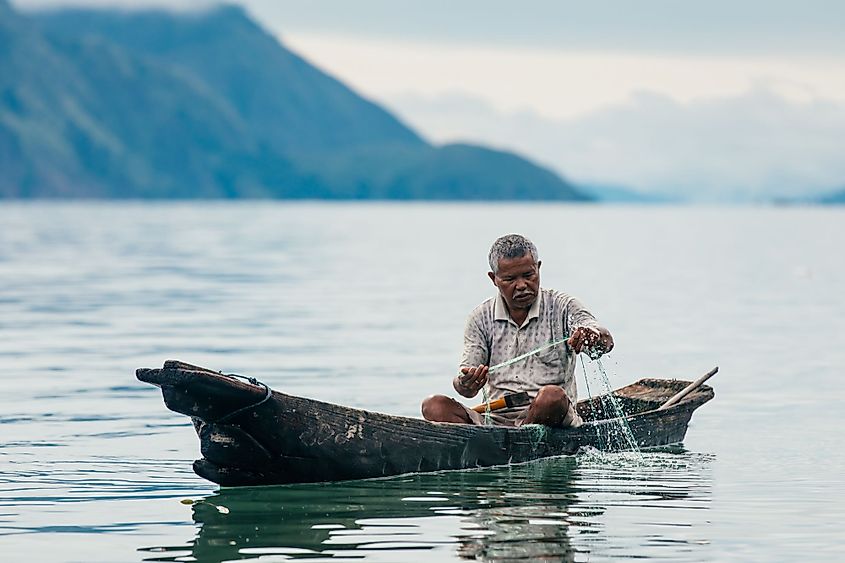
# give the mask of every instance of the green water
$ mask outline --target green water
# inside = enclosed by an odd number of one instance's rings
[[[116,562],[150,560],[315,559],[381,561],[541,560],[614,561],[633,558],[678,561],[840,561],[845,500],[841,374],[845,351],[835,340],[845,332],[844,210],[800,208],[624,208],[562,205],[226,203],[142,204],[0,203],[0,365],[6,386],[0,397],[0,552],[4,561]],[[596,452],[518,466],[354,483],[224,491],[192,474],[191,463],[200,453],[189,420],[165,409],[159,390],[135,381],[133,370],[176,359],[257,378],[279,391],[396,415],[419,416],[420,400],[431,393],[451,394],[466,314],[494,290],[486,275],[486,252],[492,239],[510,231],[527,233],[537,243],[543,260],[542,284],[578,295],[613,333],[617,347],[602,360],[610,387],[618,388],[644,377],[694,379],[718,363],[714,399],[695,412],[682,447],[655,452]],[[604,391],[599,373],[589,373],[591,395]],[[588,245],[573,233],[590,233]]]
[[[657,506],[685,500],[709,503],[708,485],[711,461],[707,456],[689,456],[680,463],[677,453],[650,454],[645,465],[631,463],[627,458],[595,452],[580,456],[513,466],[506,469],[464,471],[335,484],[282,487],[227,489],[195,500],[190,512],[199,529],[192,545],[152,545],[141,548],[149,560],[178,561],[189,555],[201,561],[221,561],[261,555],[276,555],[294,559],[325,560],[349,557],[375,558],[379,560],[440,560],[455,557],[486,560],[548,558],[571,561],[590,551],[612,557],[614,545],[591,546],[595,523],[626,504],[622,497],[632,494]],[[694,509],[676,511],[676,517],[688,523],[701,523]],[[684,541],[692,543],[703,537],[690,530]],[[662,550],[655,544],[654,554]]]

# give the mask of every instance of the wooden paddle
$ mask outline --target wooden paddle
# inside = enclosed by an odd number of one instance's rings
[[[673,396],[656,410],[664,410],[674,405],[690,393],[699,387],[711,377],[717,373],[719,368],[717,366],[707,373],[695,381]]]
[[[519,392],[521,393],[510,394],[489,403],[489,407],[491,411],[506,408],[518,407],[527,405],[530,403],[531,399],[527,392]],[[487,403],[483,403],[472,408],[474,411],[480,413],[486,412],[487,408]]]

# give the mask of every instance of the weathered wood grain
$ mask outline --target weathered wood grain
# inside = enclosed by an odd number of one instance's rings
[[[586,423],[577,428],[553,429],[533,425],[516,428],[437,423],[351,408],[275,392],[266,400],[266,387],[183,362],[167,361],[162,369],[137,369],[137,379],[161,387],[167,408],[193,418],[200,441],[203,458],[193,464],[196,474],[225,486],[254,485],[349,480],[402,474],[501,465],[552,456],[572,454],[585,445],[598,448],[619,447],[611,438],[619,426],[601,396],[579,402],[577,408]],[[693,411],[714,396],[710,386],[700,387],[671,408],[657,411],[658,407],[690,382],[677,380],[644,379],[613,392],[625,410],[631,431],[640,447],[658,446],[682,442]]]

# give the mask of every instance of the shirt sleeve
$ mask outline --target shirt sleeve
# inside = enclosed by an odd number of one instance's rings
[[[471,315],[467,320],[464,333],[464,344],[460,367],[474,367],[482,364],[489,365],[490,357],[490,352],[488,344],[488,339],[485,334],[476,315]]]
[[[574,330],[579,327],[585,327],[599,330],[600,326],[593,314],[585,307],[581,301],[575,298],[570,298],[565,309],[564,320],[565,335],[571,335]]]

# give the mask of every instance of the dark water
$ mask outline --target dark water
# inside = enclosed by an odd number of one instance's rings
[[[841,372],[845,362],[845,260],[845,211],[836,209],[689,208],[623,208],[554,205],[92,204],[5,204],[0,207],[0,363],[7,391],[0,396],[0,548],[3,560],[69,561],[359,559],[374,561],[662,559],[676,561],[727,560],[839,560],[844,552],[845,493]],[[579,295],[614,333],[618,348],[603,361],[615,388],[643,377],[695,378],[717,364],[716,399],[696,411],[683,448],[643,455],[591,453],[512,467],[348,483],[220,491],[190,472],[199,448],[187,420],[166,410],[156,389],[137,383],[133,370],[172,358],[257,377],[282,391],[394,414],[417,416],[419,400],[427,394],[450,391],[465,315],[494,289],[486,278],[485,252],[494,237],[512,231],[526,232],[541,248],[543,284]],[[590,389],[601,388],[594,365],[587,363]]]
[[[151,559],[174,561],[189,553],[198,559],[238,559],[246,555],[277,554],[291,558],[328,559],[365,557],[384,561],[470,559],[493,560],[537,559],[570,560],[586,557],[612,559],[628,552],[633,537],[641,555],[692,554],[709,541],[704,531],[710,499],[710,461],[707,456],[677,453],[649,454],[645,463],[604,456],[555,459],[501,469],[415,475],[389,479],[291,487],[228,489],[205,498],[193,507],[193,518],[202,525],[193,545],[150,548]],[[644,521],[628,528],[625,534],[608,534],[605,528],[617,512],[622,513],[633,506],[653,509],[672,522]]]

